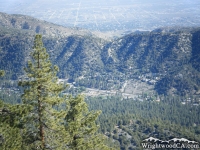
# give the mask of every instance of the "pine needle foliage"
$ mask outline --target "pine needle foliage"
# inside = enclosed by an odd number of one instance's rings
[[[0,149],[7,150],[16,150],[21,148],[21,142],[22,140],[20,134],[20,128],[19,130],[20,125],[18,119],[20,118],[18,118],[20,111],[17,110],[17,106],[13,106],[9,104],[7,104],[0,100]],[[19,107],[18,107],[18,109],[23,109]]]
[[[85,101],[83,96],[79,95],[80,96],[74,97],[70,96],[68,101],[69,107],[68,112],[65,118],[66,122],[65,126],[66,130],[67,133],[70,134],[70,140],[68,144],[67,143],[67,148],[70,150],[107,150],[112,149],[104,145],[105,136],[104,138],[101,134],[97,134],[97,131],[99,127],[95,122],[99,115],[100,115],[101,111],[88,111],[87,105]]]
[[[31,106],[27,105],[13,105],[6,103],[1,100],[0,101],[0,149],[5,150],[17,150],[22,148],[22,136],[20,131],[23,129],[23,125],[21,121],[21,118],[26,115],[29,110],[30,110]],[[4,76],[5,74],[6,73],[2,70],[0,70],[0,77]]]
[[[24,88],[24,92],[22,96],[23,104],[31,105],[32,107],[27,116],[24,117],[22,121],[26,123],[26,129],[24,133],[25,138],[24,143],[33,149],[62,149],[61,142],[65,142],[65,139],[67,139],[67,135],[64,135],[65,128],[62,124],[65,113],[66,112],[60,108],[63,103],[63,98],[59,96],[61,92],[66,86],[58,83],[58,79],[56,76],[58,70],[58,66],[52,66],[51,62],[50,62],[48,54],[43,46],[42,39],[42,35],[36,35],[35,37],[33,51],[31,54],[32,60],[28,62],[28,66],[25,69],[27,75],[29,79],[25,81],[20,81],[18,84]]]
[[[102,111],[89,111],[82,95],[75,97],[70,96],[66,97],[62,96],[61,92],[66,88],[66,85],[60,84],[57,77],[58,67],[52,65],[49,59],[49,55],[43,45],[42,36],[38,34],[35,37],[33,51],[31,54],[32,59],[29,61],[25,71],[27,76],[26,80],[19,82],[19,86],[23,86],[24,92],[21,97],[22,99],[22,104],[15,105],[7,104],[0,100],[0,148],[4,150],[20,150],[18,149],[27,150],[73,150],[109,150],[111,149],[104,144],[105,137],[97,133],[99,127],[95,122]]]

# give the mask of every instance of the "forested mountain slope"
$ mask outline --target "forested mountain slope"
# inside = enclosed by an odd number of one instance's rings
[[[0,12],[0,69],[4,69],[11,79],[19,79],[23,74],[23,67],[29,58],[29,54],[32,49],[34,34],[39,33],[43,34],[44,44],[48,52],[53,63],[59,66],[60,70],[59,77],[70,79],[70,81],[75,81],[78,85],[102,89],[115,89],[119,90],[125,81],[133,79],[138,80],[143,80],[149,84],[153,85],[155,90],[160,94],[177,94],[181,95],[190,94],[199,94],[200,80],[199,68],[200,60],[200,28],[180,28],[176,27],[172,28],[162,28],[149,32],[133,33],[111,41],[107,41],[86,30],[67,28],[29,17],[20,15],[8,15]],[[114,86],[118,84],[120,86]]]
[[[168,29],[161,29],[157,31],[153,31],[149,33],[141,34],[131,34],[114,41],[108,44],[104,49],[105,56],[103,60],[105,65],[109,69],[113,68],[123,72],[129,73],[129,75],[138,74],[146,74],[150,73],[156,75],[159,79],[156,83],[155,88],[159,93],[166,94],[171,90],[172,92],[178,90],[178,94],[194,93],[193,89],[194,90],[198,91],[200,83],[199,79],[199,54],[200,28],[190,29],[181,28],[179,29],[175,29],[172,31]]]

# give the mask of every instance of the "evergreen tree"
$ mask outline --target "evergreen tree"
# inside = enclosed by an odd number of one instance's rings
[[[29,61],[27,68],[25,68],[29,80],[19,82],[19,85],[24,88],[24,93],[22,96],[23,105],[24,104],[32,106],[32,109],[30,109],[28,114],[23,119],[25,126],[25,130],[23,130],[24,144],[29,146],[29,148],[34,149],[63,149],[61,143],[64,143],[68,136],[64,134],[65,129],[63,125],[63,119],[65,114],[65,110],[60,109],[64,99],[59,96],[59,95],[64,88],[64,85],[58,83],[58,79],[56,76],[58,70],[58,66],[52,66],[45,48],[43,47],[42,36],[37,34],[35,37],[33,51],[31,54],[32,58],[32,61]]]
[[[67,148],[73,150],[100,150],[109,149],[108,147],[104,145],[104,139],[102,135],[96,133],[98,129],[98,127],[95,122],[101,112],[99,111],[95,111],[97,112],[91,111],[89,113],[86,102],[84,100],[83,96],[80,95],[74,98],[70,96],[68,101],[69,107],[68,112],[65,118],[66,122],[66,132],[70,134],[70,141],[67,145]]]
[[[66,149],[79,150],[104,150],[111,149],[104,144],[104,138],[101,134],[97,134],[98,127],[95,122],[101,111],[93,111],[89,112],[83,97],[79,96],[74,98],[70,97],[65,101],[65,97],[61,97],[61,91],[65,89],[66,86],[58,83],[58,79],[56,76],[58,70],[58,66],[52,66],[45,48],[43,46],[41,35],[36,35],[34,42],[34,50],[31,54],[32,60],[28,62],[27,68],[25,69],[28,79],[19,82],[19,85],[24,88],[24,92],[22,95],[22,104],[14,105],[4,103],[0,100],[0,148],[2,149],[17,150],[15,149],[31,150],[40,149],[44,150],[49,149],[54,150],[62,150]],[[62,108],[65,106],[67,110]],[[2,71],[1,75],[3,75]]]
[[[0,100],[0,149],[7,150],[13,150],[22,149],[22,147],[26,148],[23,145],[22,139],[23,137],[21,133],[21,132],[23,129],[23,125],[21,122],[21,118],[23,118],[23,116],[27,114],[27,113],[30,108],[30,106],[24,105],[13,105],[5,103],[4,102]]]
[[[22,114],[26,114],[26,112],[30,108],[24,105],[13,105],[6,103],[4,103],[1,99],[0,102],[0,149],[7,150],[12,150],[21,149],[22,145],[22,138],[20,134],[20,129],[21,131],[22,127],[19,120],[24,115]],[[4,71],[2,70],[0,70],[0,75],[1,77],[4,76]]]

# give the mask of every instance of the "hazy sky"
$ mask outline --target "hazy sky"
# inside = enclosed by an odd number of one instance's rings
[[[0,0],[0,12],[3,12],[11,14],[22,14],[32,16],[40,19],[59,24],[66,26],[79,27],[86,28],[92,30],[108,31],[113,30],[151,30],[159,27],[168,26],[200,26],[200,0],[134,0],[71,0]]]

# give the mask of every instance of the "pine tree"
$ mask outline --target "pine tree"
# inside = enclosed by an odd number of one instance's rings
[[[95,122],[101,112],[99,111],[94,112],[94,111],[89,112],[87,106],[86,102],[84,100],[83,96],[80,95],[74,98],[70,96],[68,102],[69,107],[68,112],[65,118],[66,122],[65,128],[67,133],[70,134],[70,140],[68,144],[67,145],[67,149],[76,150],[102,150],[111,149],[104,145],[104,138],[101,134],[97,134],[98,127]]]
[[[27,113],[31,106],[23,105],[16,104],[18,105],[12,105],[4,102],[0,100],[0,149],[7,150],[15,150],[20,149],[23,147],[21,131],[23,130],[23,124],[21,124],[21,118],[23,118],[23,116],[27,114]]]
[[[27,116],[23,117],[23,122],[25,125],[25,129],[23,133],[24,139],[24,144],[29,146],[29,148],[36,149],[62,149],[62,142],[64,143],[68,136],[64,134],[65,129],[63,125],[63,119],[66,112],[60,108],[62,104],[64,99],[59,96],[60,92],[66,87],[63,85],[58,83],[58,79],[56,76],[58,70],[58,66],[52,66],[45,48],[43,47],[42,38],[41,34],[35,36],[33,51],[31,54],[32,58],[32,61],[29,60],[27,68],[25,68],[26,73],[29,79],[29,80],[19,82],[19,85],[24,88],[24,93],[22,96],[23,105],[24,104],[32,106]]]
[[[104,145],[104,138],[101,134],[97,134],[98,127],[95,122],[101,111],[93,111],[89,112],[83,97],[79,96],[74,98],[70,96],[66,101],[66,97],[61,97],[61,91],[67,87],[58,83],[58,79],[56,76],[58,70],[58,66],[52,66],[45,48],[43,46],[41,35],[36,35],[34,42],[34,50],[31,54],[32,60],[28,62],[27,68],[25,69],[28,79],[24,81],[20,81],[18,84],[24,88],[24,92],[22,95],[22,104],[18,105],[14,105],[6,104],[0,101],[0,148],[7,150],[19,150],[17,149],[30,150],[40,149],[44,150],[49,149],[54,150],[63,150],[67,149],[78,150],[103,150],[112,149]]]
[[[24,116],[29,108],[30,107],[23,105],[13,105],[6,103],[1,100],[0,101],[0,149],[7,150],[14,150],[21,149],[22,145],[22,137],[20,133],[20,130],[23,128],[20,123],[20,118],[22,118],[23,114]],[[1,75],[0,76],[4,76],[4,72],[2,69],[0,72]]]

